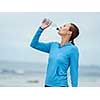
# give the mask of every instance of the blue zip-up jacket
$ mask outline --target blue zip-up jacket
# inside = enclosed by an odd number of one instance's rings
[[[69,42],[60,47],[60,43],[56,42],[51,42],[45,43],[39,42],[39,39],[43,30],[40,26],[36,33],[30,45],[31,47],[44,52],[49,53],[49,56],[47,69],[46,76],[45,85],[51,86],[54,87],[58,87],[63,86],[68,87],[67,72],[69,67],[70,67],[70,71],[71,81],[72,87],[77,87],[78,85],[78,63],[79,55],[78,48],[76,46]]]

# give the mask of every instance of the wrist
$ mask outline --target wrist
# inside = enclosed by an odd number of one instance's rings
[[[41,25],[40,27],[43,31],[45,28],[44,29]]]

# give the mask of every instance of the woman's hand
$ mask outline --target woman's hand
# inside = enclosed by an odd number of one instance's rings
[[[52,21],[48,19],[45,18],[42,22],[41,28],[44,29],[45,29],[51,25],[52,23]]]

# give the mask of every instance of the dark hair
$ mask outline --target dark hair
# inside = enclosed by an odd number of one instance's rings
[[[79,34],[79,29],[75,24],[71,23],[70,22],[71,25],[69,30],[72,31],[72,35],[70,39],[71,43],[74,45],[75,45],[74,40]]]

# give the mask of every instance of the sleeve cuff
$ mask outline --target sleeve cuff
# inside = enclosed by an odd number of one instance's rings
[[[41,28],[41,25],[39,28],[42,32],[43,30],[45,29]]]

